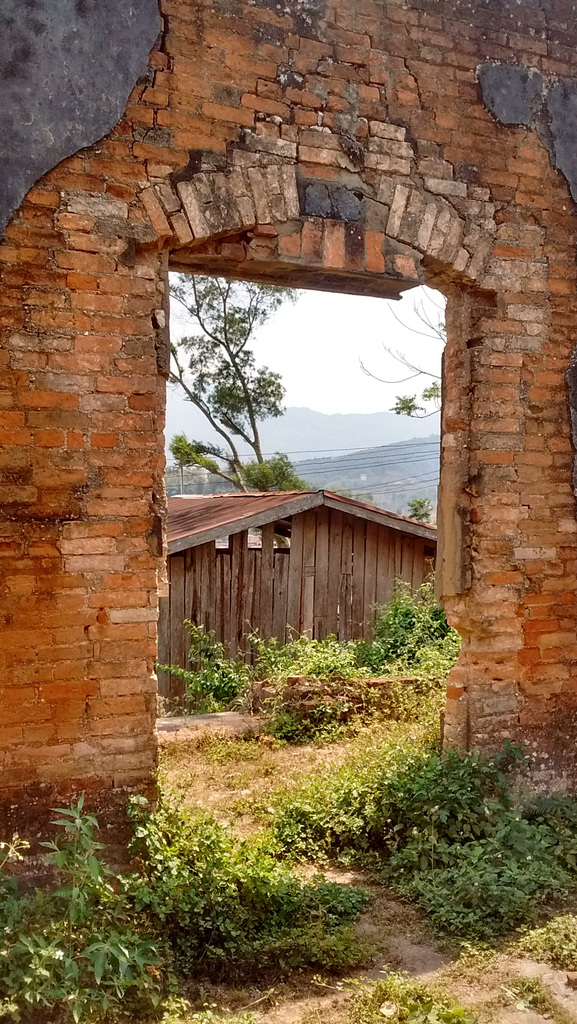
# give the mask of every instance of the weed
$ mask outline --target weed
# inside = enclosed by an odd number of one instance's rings
[[[220,710],[236,697],[252,676],[250,669],[241,658],[232,660],[226,656],[224,645],[216,640],[215,632],[194,624],[186,619],[183,626],[188,630],[190,646],[188,652],[189,670],[172,665],[156,664],[155,668],[183,680],[186,685],[186,698],[187,710],[206,713]]]
[[[61,1020],[104,1020],[121,1012],[149,1013],[159,1004],[164,986],[159,942],[134,921],[129,900],[112,883],[111,874],[97,857],[102,845],[95,840],[96,820],[83,812],[83,797],[77,803],[57,811],[60,816],[54,823],[60,831],[56,841],[43,844],[49,851],[45,859],[59,871],[64,884],[54,892],[19,896],[15,881],[3,883],[4,895],[0,909],[0,1016],[10,1015],[13,1020],[27,1019],[28,1015],[58,1011]]]
[[[269,680],[279,692],[273,707],[273,734],[292,743],[312,738],[334,739],[347,727],[342,723],[352,714],[371,715],[376,709],[376,695],[362,684],[363,677],[378,674],[410,674],[417,677],[413,687],[393,685],[379,704],[382,717],[414,718],[420,713],[423,695],[434,698],[435,712],[440,705],[441,682],[457,658],[460,645],[458,634],[448,626],[444,613],[434,597],[432,582],[427,580],[415,597],[407,584],[397,583],[391,602],[380,610],[373,624],[374,640],[339,640],[333,634],[321,640],[298,635],[285,644],[274,638],[266,640],[254,633],[246,637],[250,664],[240,657],[234,660],[227,658],[223,644],[216,641],[215,633],[188,621],[184,624],[190,636],[189,668],[160,664],[155,667],[185,681],[187,710],[207,712],[221,710],[245,692],[250,706],[250,685],[255,680]],[[304,716],[285,704],[283,693],[288,677],[294,674],[313,680],[333,681],[335,687]]]
[[[550,993],[539,978],[528,978],[519,976],[508,980],[507,984],[500,986],[508,1002],[521,1012],[528,1012],[534,1010],[552,1020],[557,1024],[574,1024],[574,1017],[564,1009]]]
[[[542,927],[534,928],[523,935],[519,943],[521,949],[539,960],[547,962],[559,968],[571,971],[577,970],[577,915],[560,915],[553,918]]]
[[[439,988],[422,983],[410,980],[399,974],[390,974],[371,988],[363,991],[353,999],[348,1016],[349,1024],[382,1024],[384,1019],[396,1024],[401,1021],[410,1024],[475,1024],[477,1019],[470,1010],[458,1005],[449,995]]]
[[[399,891],[414,899],[426,910],[435,926],[457,937],[481,939],[505,932],[531,917],[533,904],[565,891],[573,883],[575,834],[567,824],[576,808],[566,804],[528,818],[517,806],[504,770],[521,762],[520,755],[510,749],[492,760],[472,754],[462,757],[453,752],[439,755],[410,744],[389,744],[382,750],[382,763],[351,762],[319,779],[309,781],[277,811],[272,830],[281,848],[297,857],[370,860]]]
[[[423,583],[415,598],[409,585],[398,581],[389,604],[381,609],[374,622],[374,638],[373,642],[357,641],[357,660],[373,672],[381,672],[385,670],[400,672],[408,670],[437,678],[444,677],[456,661],[460,647],[460,637],[448,624],[443,610],[435,598],[433,580],[429,579]]]
[[[240,841],[208,815],[194,815],[166,803],[152,814],[141,800],[134,800],[131,812],[135,827],[134,852],[142,857],[143,875],[133,880],[132,891],[138,911],[146,911],[159,925],[173,947],[180,970],[211,973],[233,970],[237,973],[311,965],[327,968],[341,968],[361,962],[367,955],[349,927],[369,901],[366,892],[358,887],[342,886],[316,878],[305,884],[275,858],[274,851],[259,839]]]

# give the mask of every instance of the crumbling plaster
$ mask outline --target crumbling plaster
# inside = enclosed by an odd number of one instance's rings
[[[0,17],[0,240],[11,216],[35,181],[61,161],[106,135],[122,117],[130,93],[138,79],[148,74],[148,57],[162,26],[157,0],[4,0]]]

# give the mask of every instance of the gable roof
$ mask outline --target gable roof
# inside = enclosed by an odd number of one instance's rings
[[[436,545],[438,531],[434,527],[325,490],[305,491],[238,493],[176,496],[168,498],[168,555],[196,546],[291,516],[323,505],[404,533],[422,537]]]

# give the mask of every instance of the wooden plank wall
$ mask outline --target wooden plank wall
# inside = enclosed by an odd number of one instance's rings
[[[295,635],[305,634],[319,640],[332,633],[344,640],[371,636],[371,620],[377,607],[389,601],[396,578],[406,581],[416,591],[427,574],[434,568],[434,550],[423,539],[323,507],[293,516],[290,548],[274,548],[274,523],[262,528],[262,549],[249,548],[246,531],[230,537],[230,548],[217,550],[213,541],[169,557],[170,594],[159,620],[159,662],[185,666],[187,635],[182,623],[186,618],[213,631],[231,656],[247,654],[245,636],[255,630],[264,638],[275,636],[284,641]],[[181,684],[164,676],[158,681],[161,694],[179,696]]]

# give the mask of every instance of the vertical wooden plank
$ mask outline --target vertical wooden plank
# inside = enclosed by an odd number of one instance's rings
[[[393,544],[392,545],[392,556],[393,568],[392,573],[395,585],[402,577],[402,537],[398,530],[392,531]]]
[[[352,601],[352,566],[353,544],[353,530],[351,521],[349,517],[343,517],[341,556],[341,576],[339,598],[339,639],[344,640],[350,639],[351,635]]]
[[[205,610],[204,615],[204,621],[206,629],[215,632],[216,624],[215,591],[215,562],[216,558],[215,547],[215,542],[211,541],[203,545],[203,557],[202,580],[201,602],[202,606]]]
[[[251,627],[251,632],[257,632],[262,637],[262,620],[261,597],[262,559],[262,548],[254,549],[254,574],[253,597],[250,621]],[[252,659],[252,648],[251,650],[251,661]]]
[[[316,547],[314,601],[314,619],[313,634],[315,639],[323,639],[328,635],[327,622],[328,604],[327,606],[329,565],[329,530],[330,510],[324,506],[317,509],[316,514]],[[336,599],[335,601],[335,620],[336,618]]]
[[[339,607],[341,576],[342,535],[343,517],[342,512],[335,510],[330,510],[329,521],[329,552],[326,611],[326,635],[340,635],[339,628],[339,617],[340,611]]]
[[[242,633],[246,604],[246,554],[248,539],[248,531],[243,531],[230,537],[232,550],[231,565],[231,595],[230,618],[231,622],[230,639],[230,654],[232,658],[236,657]]]
[[[302,595],[301,628],[301,633],[312,639],[313,635],[314,621],[316,554],[316,513],[313,509],[303,514],[303,572]]]
[[[364,588],[364,596],[363,600],[364,608],[363,626],[361,635],[368,639],[373,639],[373,628],[372,624],[374,619],[376,602],[376,592],[378,561],[378,538],[379,528],[377,524],[367,521],[366,526],[365,557]]]
[[[215,552],[215,637],[217,642],[223,642],[223,608],[224,604],[223,587],[223,556],[221,552]]]
[[[287,611],[287,635],[300,635],[301,629],[301,600],[303,569],[303,513],[295,515],[292,519],[291,542],[289,553]]]
[[[247,548],[245,554],[245,564],[244,568],[245,582],[244,613],[242,620],[240,624],[241,630],[241,650],[245,655],[247,650],[246,637],[251,630],[251,625],[254,594],[254,582],[256,555],[255,549],[248,547],[248,535],[247,537]]]
[[[415,593],[419,590],[422,584],[424,576],[424,539],[415,537],[414,542],[413,572],[412,577],[412,588]]]
[[[231,649],[233,642],[234,625],[231,610],[232,590],[231,581],[232,573],[231,569],[232,563],[232,551],[230,546],[223,554],[223,640],[228,655],[231,656]]]
[[[185,595],[184,587],[185,581],[185,554],[176,554],[171,557],[170,576],[170,607],[171,611],[170,632],[170,663],[183,668],[186,667],[186,647],[185,630],[183,624],[185,613],[184,599]],[[184,681],[171,677],[170,694],[171,699],[181,699],[185,693],[185,686]]]
[[[287,615],[288,581],[290,557],[290,549],[281,549],[274,552],[274,575],[272,635],[283,644],[287,638]]]
[[[414,538],[410,536],[403,536],[401,548],[401,576],[402,580],[412,586],[414,549]]]
[[[353,551],[352,574],[352,601],[351,624],[351,637],[355,639],[362,635],[363,624],[365,616],[364,609],[365,548],[366,536],[366,522],[356,517],[353,521]]]
[[[184,583],[184,617],[193,621],[194,619],[193,613],[194,599],[193,595],[194,581],[194,558],[196,549],[192,548],[182,552],[184,563],[184,572],[185,576]]]
[[[377,607],[381,607],[389,602],[391,598],[393,589],[394,577],[393,568],[391,564],[391,548],[393,541],[390,529],[383,527],[379,527],[378,546],[378,557],[376,599]]]
[[[157,661],[162,664],[166,664],[170,663],[170,604],[169,595],[159,597],[158,641],[157,646]],[[167,673],[158,671],[157,674],[158,688],[158,692],[161,697],[170,697],[171,678]]]
[[[265,639],[269,639],[273,635],[273,591],[274,569],[274,522],[262,526],[262,545],[260,575],[260,628],[261,636]]]

